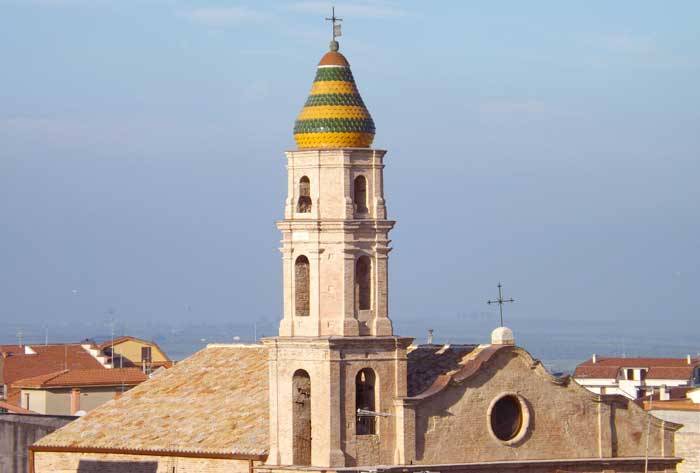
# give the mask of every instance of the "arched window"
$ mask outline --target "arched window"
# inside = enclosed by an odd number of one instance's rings
[[[310,376],[305,370],[299,369],[293,374],[293,403],[292,407],[293,419],[293,463],[296,465],[311,465],[311,389]]]
[[[295,261],[294,287],[295,293],[295,316],[309,316],[310,298],[310,272],[309,261],[307,257],[301,254]]]
[[[360,214],[364,214],[368,213],[367,200],[367,182],[365,176],[357,176],[354,181],[354,201],[356,213]]]
[[[303,176],[299,182],[299,197],[297,205],[297,213],[307,213],[311,212],[312,204],[310,193],[310,181],[307,176]]]
[[[367,256],[362,256],[356,261],[355,276],[356,299],[357,310],[370,310],[372,297],[371,294],[371,259]]]
[[[361,435],[376,434],[376,416],[367,414],[376,412],[376,399],[375,388],[376,376],[372,369],[366,368],[359,371],[356,377],[356,420],[356,434]]]

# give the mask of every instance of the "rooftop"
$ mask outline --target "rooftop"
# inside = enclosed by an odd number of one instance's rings
[[[63,370],[55,372],[18,380],[13,383],[13,387],[18,388],[49,388],[72,387],[99,386],[116,386],[123,385],[134,386],[148,379],[147,375],[140,370],[135,368],[121,368],[107,369],[102,368],[100,369],[81,369]]]
[[[427,344],[427,345],[410,346],[407,354],[408,388],[408,395],[413,396],[419,394],[429,388],[435,381],[439,377],[460,368],[463,357],[476,349],[477,345],[444,345]]]
[[[168,370],[128,391],[118,399],[111,401],[92,411],[85,416],[40,440],[37,445],[54,447],[101,448],[136,451],[148,451],[191,452],[217,454],[266,455],[268,446],[268,360],[266,348],[261,345],[218,345],[205,348]]]
[[[627,368],[647,368],[646,379],[688,379],[692,377],[694,369],[700,365],[700,358],[691,358],[689,363],[687,358],[675,358],[621,357],[603,357],[597,356],[594,363],[592,358],[578,365],[574,373],[574,377],[581,378],[617,378],[620,369]]]
[[[309,96],[296,120],[294,128],[294,137],[299,149],[369,148],[374,140],[375,126],[373,120],[360,95],[348,62],[344,55],[333,49],[324,55],[319,63]]]
[[[3,360],[3,382],[8,386],[7,401],[13,404],[19,404],[19,389],[11,386],[18,380],[29,378],[52,373],[67,369],[105,369],[102,365],[79,344],[56,344],[52,345],[29,345],[34,354],[24,354],[24,350],[14,353]]]

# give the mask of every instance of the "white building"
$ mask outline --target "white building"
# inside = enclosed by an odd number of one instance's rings
[[[663,399],[667,397],[670,389],[676,387],[700,385],[700,358],[693,358],[689,355],[685,358],[643,358],[601,357],[593,354],[592,358],[578,365],[574,373],[574,378],[577,382],[593,392],[599,394],[620,394],[633,400],[655,392]]]

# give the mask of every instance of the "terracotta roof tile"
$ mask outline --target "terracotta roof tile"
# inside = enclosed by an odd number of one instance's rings
[[[18,406],[4,401],[0,400],[0,412],[5,411],[12,413],[27,414],[34,414],[34,412]]]
[[[646,375],[646,379],[691,379],[694,371],[694,366],[690,365],[684,366],[674,366],[670,367],[654,366],[650,368]]]
[[[25,351],[24,350],[23,346],[17,345],[0,345],[0,353],[7,353],[11,354],[16,353],[22,353]]]
[[[319,63],[320,66],[327,66],[331,65],[334,66],[349,67],[349,64],[347,60],[344,55],[338,52],[329,51],[322,57]]]
[[[581,378],[616,378],[620,369],[625,368],[648,368],[647,379],[688,379],[692,376],[694,368],[700,365],[700,358],[691,358],[691,363],[689,364],[687,358],[661,358],[639,357],[626,358],[624,357],[597,357],[595,363],[590,359],[578,365],[575,370],[574,377]]]
[[[19,391],[10,385],[21,379],[52,373],[66,369],[103,369],[105,368],[79,344],[59,344],[57,345],[29,345],[37,354],[27,354],[23,352],[9,356],[3,360],[3,382],[8,385],[8,402],[15,403],[19,400]]]
[[[421,345],[409,348],[407,368],[408,374],[408,395],[413,396],[418,394],[430,387],[440,375],[443,375],[460,367],[460,362],[464,356],[473,351],[478,346],[474,345]]]
[[[149,378],[141,370],[134,368],[124,368],[102,369],[87,369],[65,370],[24,379],[13,382],[13,387],[18,388],[45,388],[68,387],[93,386],[115,386],[123,384],[129,386],[133,386],[144,381]]]
[[[133,450],[195,451],[201,453],[234,453],[252,455],[266,455],[268,448],[268,350],[261,345],[221,345],[207,347],[159,375],[128,391],[118,399],[110,401],[74,422],[40,440],[37,445],[71,447],[98,447]]]

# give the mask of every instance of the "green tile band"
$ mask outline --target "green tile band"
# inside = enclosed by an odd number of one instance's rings
[[[355,82],[351,71],[349,68],[341,67],[323,67],[318,69],[314,80],[315,82],[322,81],[336,81]]]
[[[372,119],[334,118],[324,118],[322,119],[296,120],[294,128],[294,133],[317,133],[340,132],[354,132],[375,133],[375,126]]]
[[[305,107],[320,106],[333,106],[337,105],[358,106],[365,106],[361,97],[357,94],[318,94],[316,95],[310,95],[305,103]]]

